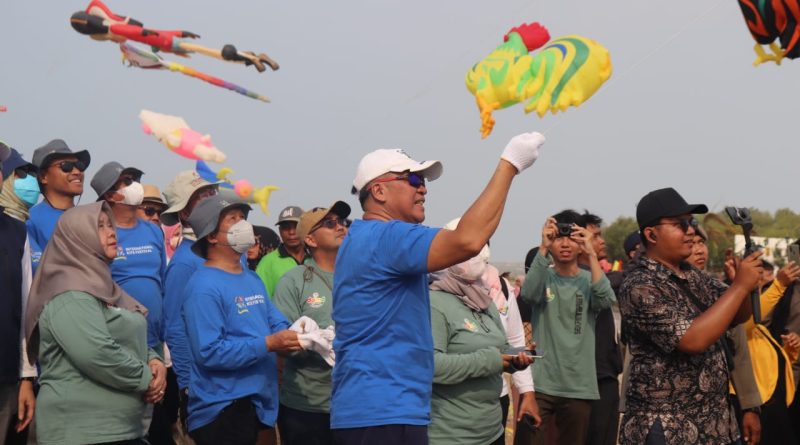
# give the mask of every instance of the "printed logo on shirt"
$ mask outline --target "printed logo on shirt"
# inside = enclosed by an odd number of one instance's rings
[[[126,246],[117,246],[117,256],[114,260],[125,260],[130,256],[141,255],[145,255],[153,253],[154,249],[153,245],[149,244],[145,244],[145,245],[125,247]]]
[[[265,304],[265,297],[260,294],[244,297],[240,296],[236,296],[234,300],[237,308],[237,313],[240,315],[249,312],[248,308],[252,306],[261,304]]]
[[[463,327],[467,330],[468,330],[474,333],[478,331],[477,325],[473,322],[466,318],[465,317]]]
[[[555,297],[555,293],[548,287],[546,289],[546,302],[548,303],[552,301]]]
[[[306,304],[313,308],[318,308],[324,305],[326,301],[326,297],[321,295],[317,292],[315,292],[306,299]]]
[[[509,306],[507,303],[502,306],[502,307],[498,309],[499,313],[504,316],[507,315],[509,307]]]

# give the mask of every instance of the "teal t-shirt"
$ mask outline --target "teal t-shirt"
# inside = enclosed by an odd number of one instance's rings
[[[432,329],[434,344],[434,374],[431,407],[431,422],[428,433],[430,445],[483,445],[491,443],[504,433],[500,400],[503,367],[501,353],[507,346],[506,334],[502,326],[499,314],[492,303],[484,313],[476,312],[467,307],[457,296],[439,291],[430,291]]]
[[[277,307],[292,324],[302,316],[307,316],[315,321],[322,330],[333,325],[332,312],[332,297],[333,273],[322,271],[313,260],[308,260],[306,265],[297,266],[284,274],[277,286],[273,300]],[[280,404],[300,411],[330,413],[331,381],[331,373],[332,369],[318,353],[313,351],[301,351],[285,358],[280,395]]]
[[[603,309],[610,308],[616,300],[609,281],[604,275],[595,283],[591,283],[591,272],[581,269],[572,277],[558,275],[545,257],[537,254],[527,275],[521,291],[521,298],[533,307],[531,321],[534,331],[534,340],[540,353],[544,353],[544,357],[535,361],[533,367],[537,392],[554,396],[591,400],[599,400],[595,360],[595,325],[597,313]]]
[[[69,291],[58,295],[45,305],[39,319],[40,346],[39,361],[41,366],[40,389],[37,399],[36,414],[37,439],[39,444],[83,444],[121,441],[143,437],[142,420],[146,404],[141,398],[152,378],[147,362],[153,356],[147,345],[147,321],[141,313],[108,306],[93,296],[83,292]]]

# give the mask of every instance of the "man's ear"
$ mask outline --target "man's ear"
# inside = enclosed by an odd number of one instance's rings
[[[218,243],[219,242],[218,237],[218,233],[220,232],[214,232],[210,234],[206,237],[206,238],[209,245],[214,245]]]
[[[646,228],[645,231],[645,236],[650,243],[656,243],[657,241],[657,235],[654,230],[653,228]]]
[[[383,203],[387,201],[385,184],[381,183],[375,183],[370,188],[370,193],[372,197],[376,202]]]

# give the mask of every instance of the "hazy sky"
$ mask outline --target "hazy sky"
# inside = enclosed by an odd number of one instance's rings
[[[216,145],[227,153],[236,178],[249,178],[255,185],[274,184],[283,188],[272,196],[270,217],[254,211],[254,223],[273,225],[281,208],[292,203],[308,208],[345,198],[360,216],[357,200],[348,194],[359,158],[375,148],[402,147],[418,160],[439,159],[444,163],[444,176],[429,186],[426,224],[438,226],[463,213],[485,185],[508,138],[535,129],[549,138],[538,162],[515,180],[504,218],[492,241],[493,261],[521,261],[529,247],[539,242],[540,227],[546,216],[564,208],[589,209],[610,221],[621,215],[633,216],[639,198],[652,189],[673,185],[691,202],[703,202],[716,209],[731,204],[772,210],[796,205],[789,192],[796,187],[798,106],[800,61],[753,68],[753,43],[735,1],[493,1],[390,1],[245,2],[108,0],[111,10],[133,17],[156,29],[187,29],[203,36],[198,42],[211,47],[231,43],[244,50],[265,51],[281,64],[279,72],[262,72],[197,55],[185,61],[167,53],[167,57],[270,96],[273,104],[262,103],[175,73],[123,67],[118,48],[110,42],[96,42],[70,29],[69,16],[89,2],[62,1],[5,1],[0,8],[0,37],[3,42],[0,101],[9,111],[0,115],[0,137],[29,157],[35,148],[54,138],[63,138],[73,147],[92,151],[83,203],[95,200],[87,182],[101,164],[113,160],[145,170],[144,181],[164,186],[178,171],[193,168],[193,162],[176,156],[141,131],[137,115],[142,108],[184,117],[195,130],[211,134]],[[517,106],[496,113],[497,124],[491,137],[481,141],[479,113],[463,82],[466,71],[495,48],[509,28],[531,20],[545,24],[553,37],[577,33],[597,40],[610,50],[615,73],[596,95],[579,108],[541,119]]]

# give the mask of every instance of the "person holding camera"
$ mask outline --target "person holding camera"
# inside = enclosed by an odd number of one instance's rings
[[[580,444],[586,441],[591,406],[590,401],[599,399],[595,365],[595,325],[597,313],[612,306],[616,300],[610,284],[600,266],[593,242],[593,234],[585,228],[582,216],[571,210],[565,210],[547,219],[542,230],[542,241],[522,287],[521,298],[533,307],[531,321],[534,327],[534,338],[544,357],[536,361],[533,369],[536,380],[536,399],[539,406],[542,428],[534,432],[534,444],[544,444],[549,417],[554,417],[558,431],[557,444]],[[584,255],[591,270],[581,269],[578,264],[579,255]]]
[[[729,374],[726,357],[727,345],[721,340],[727,329],[750,318],[751,309],[748,297],[756,285],[762,272],[760,252],[753,253],[742,261],[730,287],[690,266],[686,261],[692,253],[696,222],[692,215],[707,213],[708,208],[701,204],[690,205],[671,187],[650,192],[638,202],[636,217],[645,251],[622,284],[619,294],[623,340],[628,346],[632,357],[626,394],[626,410],[621,425],[620,444],[666,444],[704,443],[727,444],[737,443],[740,436],[731,404],[728,398]]]

